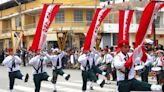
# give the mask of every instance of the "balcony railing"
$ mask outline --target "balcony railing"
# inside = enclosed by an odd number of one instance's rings
[[[68,21],[61,23],[62,22],[58,23],[57,23],[53,21],[51,25],[53,27],[59,28],[68,27],[89,27],[91,22],[92,21]],[[33,24],[28,24],[24,26],[23,25],[24,30],[27,30],[32,29],[37,27],[37,24],[35,23],[31,23]]]
[[[36,23],[31,23],[33,24],[28,24],[23,26],[24,30],[26,30],[36,28]]]
[[[11,28],[5,28],[1,30],[0,31],[3,33],[7,33],[11,31],[13,29]]]

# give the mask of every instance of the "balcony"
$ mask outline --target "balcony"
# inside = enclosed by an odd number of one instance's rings
[[[10,26],[9,28],[5,28],[1,30],[0,31],[0,32],[5,33],[9,33],[12,29]]]
[[[36,28],[36,23],[31,23],[33,24],[28,24],[23,26],[23,29],[26,31],[27,30]]]
[[[80,33],[83,32],[87,32],[88,29],[90,25],[91,21],[67,21],[63,23],[52,23],[51,27],[55,28],[53,29],[59,31],[59,30],[72,31],[76,33],[77,31],[77,33],[80,32]]]

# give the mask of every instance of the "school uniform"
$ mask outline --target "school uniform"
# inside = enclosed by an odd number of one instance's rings
[[[161,90],[161,86],[159,85],[152,85],[145,82],[142,82],[135,79],[135,74],[134,65],[132,65],[131,69],[127,72],[124,65],[125,64],[127,59],[128,59],[129,55],[127,53],[126,55],[121,52],[119,52],[114,58],[114,65],[117,70],[117,80],[118,90],[119,92],[123,92],[138,91],[142,91]]]
[[[163,61],[164,62],[162,59],[162,57],[156,57],[156,59],[154,63],[153,64],[152,71],[156,72],[156,75],[157,83],[160,84],[160,80],[164,79],[164,73],[163,75],[164,71]]]
[[[91,54],[81,54],[79,58],[78,57],[78,61],[79,61],[81,65],[82,75],[83,84],[82,87],[82,91],[85,92],[86,90],[87,82],[88,80],[93,81],[100,85],[102,88],[105,82],[105,80],[101,80],[97,78],[95,72],[94,74],[93,65],[93,55]]]
[[[54,92],[56,92],[56,84],[55,86],[57,79],[58,75],[64,76],[63,77],[67,80],[69,80],[70,76],[70,74],[68,74],[64,73],[63,69],[62,68],[62,58],[65,57],[63,56],[67,54],[63,51],[58,55],[50,55],[52,56],[48,55],[47,56],[50,60],[52,63],[53,74],[52,72],[53,76],[53,80],[54,88]]]
[[[49,77],[49,76],[46,71],[47,65],[48,61],[49,62],[47,58],[44,56],[38,55],[34,57],[29,61],[29,65],[31,65],[32,66],[34,71],[33,74],[33,79],[35,86],[35,92],[40,92],[41,82],[43,81],[47,81],[52,82],[52,77]]]
[[[8,66],[7,67],[9,74],[8,73],[9,79],[9,88],[11,92],[12,92],[14,86],[15,80],[16,79],[24,80],[24,82],[27,82],[28,81],[28,77],[29,77],[27,73],[26,76],[23,76],[20,70],[21,59],[17,56],[10,55],[8,56],[3,60],[2,65]]]

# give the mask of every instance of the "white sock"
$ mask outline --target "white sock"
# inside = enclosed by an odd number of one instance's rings
[[[69,74],[63,74],[63,76],[65,79],[68,75]]]
[[[103,74],[105,77],[106,73],[107,72],[102,72],[102,76]]]
[[[93,87],[93,82],[90,82],[90,87]]]
[[[56,90],[56,84],[54,84],[54,90]]]
[[[52,81],[52,77],[48,77],[49,78],[47,79],[50,83]]]
[[[13,90],[8,91],[11,92],[13,92]]]
[[[25,80],[25,76],[24,77],[23,75],[22,80]]]
[[[154,91],[161,91],[162,90],[162,86],[160,85],[151,85],[151,90]]]
[[[100,79],[95,82],[100,85],[100,84],[104,81]]]

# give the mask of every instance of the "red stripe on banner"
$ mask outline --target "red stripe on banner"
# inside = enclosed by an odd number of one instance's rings
[[[36,32],[34,37],[32,45],[31,50],[35,50],[38,49],[40,38],[43,24],[43,21],[47,8],[49,5],[44,5],[44,6],[40,15],[40,17],[37,28],[36,27]]]
[[[118,39],[118,43],[123,40],[123,36],[124,26],[124,21],[125,11],[124,10],[120,10],[119,13],[119,34],[117,35],[119,35]]]
[[[94,41],[96,34],[97,36],[97,31],[99,31],[98,28],[100,27],[101,23],[105,17],[109,12],[111,9],[106,9],[105,11],[102,9],[99,8],[97,9],[91,24],[86,36],[84,43],[84,44],[83,48],[84,46],[83,51],[89,51],[92,46],[90,45],[94,45],[92,44],[96,42]],[[103,12],[102,16],[100,13],[102,13]],[[98,16],[100,16],[99,20],[98,17]]]
[[[129,10],[129,12],[127,22],[127,26],[125,30],[126,30],[126,40],[129,41],[129,32],[131,20],[134,12],[134,10]]]

